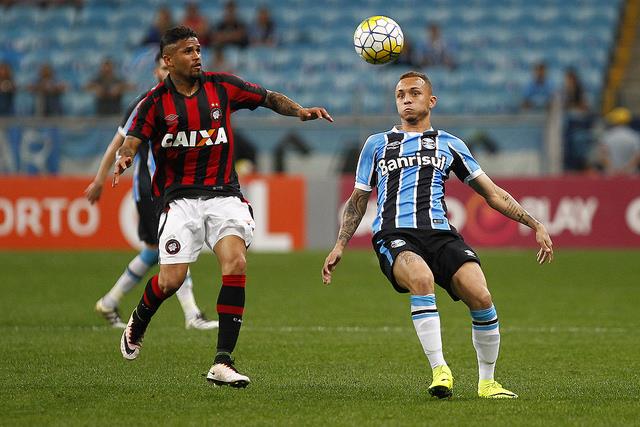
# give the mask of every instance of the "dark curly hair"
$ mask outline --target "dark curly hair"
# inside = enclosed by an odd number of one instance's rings
[[[185,26],[178,26],[168,30],[164,33],[160,42],[160,55],[162,55],[166,46],[170,45],[182,40],[194,37],[197,38],[196,32],[190,28]]]

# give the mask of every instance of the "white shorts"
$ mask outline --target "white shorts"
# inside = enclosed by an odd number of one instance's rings
[[[255,227],[248,202],[244,202],[237,197],[217,197],[208,199],[178,199],[170,202],[168,211],[161,213],[159,224],[159,252],[160,264],[169,264],[190,263],[196,261],[204,243],[211,249],[224,237],[234,235],[243,239],[247,247],[251,244]]]

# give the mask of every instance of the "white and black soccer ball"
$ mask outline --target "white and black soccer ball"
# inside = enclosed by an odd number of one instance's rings
[[[383,64],[391,62],[397,59],[401,52],[404,44],[404,37],[401,28],[393,19],[383,16],[372,16],[362,21],[355,30],[354,37],[354,46],[357,53],[367,62],[373,64]]]

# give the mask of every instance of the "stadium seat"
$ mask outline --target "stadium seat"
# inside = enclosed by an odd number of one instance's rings
[[[94,114],[94,96],[82,91],[75,92],[68,92],[63,98],[63,106],[68,115],[86,116]]]
[[[431,67],[427,70],[439,90],[448,94],[439,109],[453,111],[466,108],[473,110],[477,93],[487,93],[487,108],[505,112],[505,92],[518,102],[522,85],[530,78],[531,65],[545,59],[555,76],[568,66],[580,67],[590,98],[598,100],[616,32],[622,0],[597,1],[593,0],[541,0],[535,4],[525,0],[509,0],[508,6],[491,0],[474,0],[463,3],[453,3],[448,0],[425,0],[404,8],[382,0],[329,0],[300,7],[298,0],[282,0],[268,5],[276,22],[280,48],[227,49],[227,59],[240,75],[288,90],[294,97],[310,88],[339,111],[347,111],[343,99],[352,97],[350,90],[364,90],[374,93],[392,90],[398,75],[407,67],[371,67],[358,58],[353,51],[352,37],[355,27],[364,17],[376,14],[387,14],[400,23],[407,38],[417,44],[425,35],[425,27],[432,22],[438,23],[453,47],[458,69],[449,70]],[[71,101],[76,96],[83,96],[77,89],[92,78],[102,58],[110,56],[123,63],[133,82],[141,86],[147,83],[148,68],[140,68],[138,45],[155,16],[154,12],[166,0],[143,0],[136,2],[117,0],[86,0],[81,12],[68,6],[43,9],[21,3],[5,10],[0,15],[0,56],[11,58],[24,82],[33,77],[32,69],[42,62],[51,61],[60,75],[72,80],[73,91],[68,95],[70,110],[88,114],[87,100]],[[200,8],[212,24],[219,20],[224,0],[202,2]],[[262,0],[246,0],[238,4],[240,16],[250,24]],[[360,102],[364,111],[379,112],[388,111],[387,106],[367,97]],[[177,0],[169,5],[178,21],[188,0]],[[337,101],[326,87],[342,91],[346,95]],[[136,16],[136,27],[130,28],[124,24]],[[462,92],[473,91],[468,104]],[[206,62],[212,54],[204,51]]]

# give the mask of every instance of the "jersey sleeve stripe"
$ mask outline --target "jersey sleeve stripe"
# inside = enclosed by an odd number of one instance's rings
[[[370,192],[372,191],[372,187],[369,185],[367,185],[356,182],[354,187],[357,189],[358,189],[365,191]]]
[[[367,187],[371,189],[373,182],[373,175],[375,172],[375,152],[376,140],[375,136],[370,136],[366,141],[361,151],[358,162],[356,173],[356,183]]]
[[[144,141],[151,139],[154,129],[151,125],[156,123],[154,118],[155,108],[154,98],[148,95],[140,104],[136,112],[132,125],[127,134],[134,136]]]
[[[469,175],[464,179],[464,183],[467,184],[472,180],[485,173],[482,169],[478,169]]]

